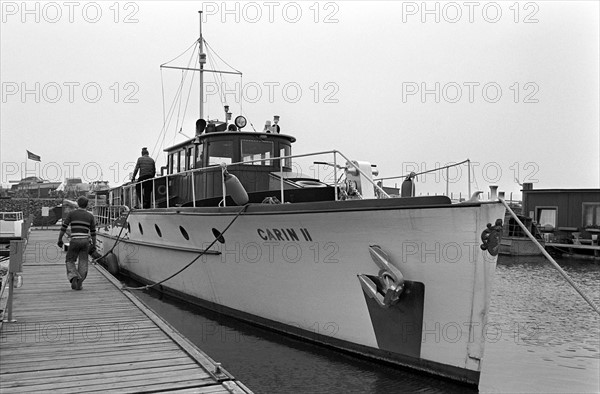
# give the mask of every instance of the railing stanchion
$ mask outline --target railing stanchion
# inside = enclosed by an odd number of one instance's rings
[[[221,168],[222,173],[221,178],[222,184],[223,206],[224,208],[226,205],[226,192],[225,179],[225,175],[226,167],[224,163],[222,163]]]
[[[6,305],[7,313],[7,318],[6,322],[16,322],[13,318],[13,293],[16,272],[22,272],[22,268],[24,249],[26,243],[27,235],[22,233],[23,240],[16,240],[10,241],[10,247],[9,251],[10,257],[7,278],[9,282],[5,285],[9,287],[8,292],[7,307]]]
[[[336,153],[337,153],[334,149],[333,153],[334,169],[334,195],[335,201],[338,201],[338,186],[337,179],[338,181],[337,172],[337,157]]]
[[[446,196],[449,196],[449,167],[447,167],[446,170]]]
[[[168,174],[165,178],[166,188],[166,205],[168,209],[169,207],[169,199],[170,201],[169,192],[169,185]]]
[[[152,178],[152,202],[153,208],[156,208],[156,193],[155,182],[155,178]]]
[[[280,191],[281,203],[284,203],[284,190],[283,171],[283,159],[281,159],[279,160],[280,166]]]
[[[468,192],[467,199],[471,197],[471,170],[470,159],[467,159],[468,169]]]
[[[195,188],[194,173],[192,170],[191,175],[192,191],[193,207],[196,207],[196,201]]]

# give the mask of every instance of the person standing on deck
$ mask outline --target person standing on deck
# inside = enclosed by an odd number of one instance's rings
[[[96,246],[96,229],[94,216],[86,210],[88,203],[88,199],[82,196],[77,199],[78,209],[69,212],[63,222],[58,239],[58,246],[63,248],[63,243],[62,239],[70,224],[71,228],[71,238],[66,257],[66,262],[67,276],[71,284],[72,290],[81,290],[83,282],[87,276],[88,268],[88,252]],[[78,259],[78,266],[74,265]]]
[[[142,182],[142,181],[154,178],[156,171],[155,166],[155,162],[149,155],[149,153],[146,147],[141,150],[142,156],[138,158],[131,180],[135,181],[136,174],[139,172],[138,182],[136,186],[136,191],[139,201],[141,202],[144,209],[150,208],[151,198],[153,187],[152,182]]]

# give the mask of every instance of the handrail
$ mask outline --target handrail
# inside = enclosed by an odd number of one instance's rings
[[[8,288],[8,296],[6,302],[6,308],[3,308],[1,313],[0,326],[2,325],[2,322],[16,322],[12,319],[13,309],[13,292],[15,285],[15,277],[19,278],[21,277],[17,274],[22,271],[22,266],[24,258],[24,252],[28,242],[29,230],[33,221],[32,215],[30,215],[28,219],[22,223],[21,240],[10,240],[9,259],[9,266],[6,281],[3,281],[2,287],[0,291],[0,300],[7,286]],[[20,287],[22,282],[16,281],[19,283],[18,287]],[[5,313],[7,316],[7,320],[4,320]]]
[[[416,176],[428,173],[462,165],[466,163],[469,165],[468,173],[468,196],[471,195],[470,159],[445,166],[417,173],[412,173],[405,175],[378,178],[373,179],[352,162],[348,157],[338,150],[327,150],[317,152],[294,155],[290,155],[249,160],[225,164],[229,166],[245,165],[276,160],[280,160],[280,170],[283,174],[283,160],[288,159],[333,154],[334,164],[334,177],[335,201],[338,201],[337,178],[337,156],[338,154],[349,163],[363,176],[367,179],[372,186],[380,192],[380,195],[390,199],[390,195],[376,182],[387,180],[405,178],[408,176]],[[175,176],[187,175],[191,175],[193,205],[195,208],[195,179],[194,174],[216,170],[220,168],[222,164],[214,164],[206,167],[181,171],[175,174],[170,174],[164,175],[140,182],[122,186],[124,189],[129,190],[135,187],[138,183],[142,184],[149,181],[153,182],[153,190],[155,190],[156,181],[163,179],[166,181],[166,199],[167,207],[169,207],[169,179]],[[282,203],[284,198],[283,189],[283,175],[280,184]],[[153,192],[152,206],[156,208],[156,198]],[[446,176],[447,187],[446,191],[448,195],[448,176]],[[222,179],[222,187],[225,188],[224,179]],[[140,189],[143,199],[143,186]],[[225,196],[225,189],[222,196]]]
[[[221,164],[215,164],[206,167],[182,171],[175,174],[169,174],[138,182],[121,186],[126,190],[133,188],[140,182],[141,186],[144,182],[153,182],[153,190],[155,190],[154,186],[156,181],[164,178],[166,182],[166,197],[167,207],[169,207],[169,190],[168,181],[169,177],[185,175],[191,174],[192,180],[193,206],[195,206],[195,194],[194,173],[208,172],[209,171],[221,168]],[[275,157],[230,163],[226,166],[243,165],[275,160],[280,160],[280,164],[284,160],[290,158],[297,158],[321,155],[326,154],[334,154],[334,161],[335,159],[335,154],[339,154],[346,158],[341,152],[334,150],[323,151],[312,153]],[[156,202],[153,192],[153,206],[156,207]],[[143,187],[140,187],[141,195],[143,200]],[[377,189],[379,187],[373,182],[371,182]],[[224,180],[222,180],[223,186],[224,188]],[[337,200],[337,191],[336,193],[336,202]]]
[[[12,212],[0,212],[0,220],[11,221],[16,221],[23,220],[23,212],[21,211],[16,211]]]
[[[470,161],[471,160],[467,159],[463,161],[458,163],[452,164],[442,167],[436,168],[429,170],[417,173],[412,172],[408,174],[404,175],[395,176],[389,177],[385,177],[374,179],[377,181],[405,178],[409,176],[415,176],[422,175],[428,173],[445,169],[464,164],[465,163],[469,163]]]
[[[464,161],[437,168],[435,168],[417,173],[412,172],[408,174],[404,175],[385,177],[374,179],[374,181],[380,181],[383,183],[384,180],[398,179],[402,178],[413,177],[445,169],[447,170],[450,168],[458,166],[467,163],[468,165],[468,196],[471,196],[471,176],[470,159],[463,160]],[[447,171],[446,176],[446,193],[448,196],[448,189],[449,177]]]

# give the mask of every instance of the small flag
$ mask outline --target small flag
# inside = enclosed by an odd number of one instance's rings
[[[41,161],[41,157],[39,156],[34,154],[27,150],[27,153],[28,159],[35,161]]]

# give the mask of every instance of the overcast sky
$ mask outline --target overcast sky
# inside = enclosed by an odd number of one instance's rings
[[[198,10],[204,10],[203,36],[219,56],[244,74],[242,78],[230,75],[222,79],[229,85],[222,85],[207,73],[207,116],[223,119],[219,95],[224,96],[235,117],[242,112],[258,131],[275,115],[280,115],[282,133],[295,135],[294,154],[337,149],[352,159],[376,163],[381,176],[400,175],[412,170],[420,171],[470,158],[473,162],[473,190],[488,190],[489,183],[520,196],[518,181],[535,183],[534,188],[600,188],[599,75],[599,3],[595,1],[477,2],[401,2],[205,2],[39,2],[3,1],[0,33],[2,98],[0,129],[2,184],[22,178],[27,150],[42,157],[41,163],[27,161],[28,174],[59,182],[73,175],[88,181],[104,179],[116,186],[126,180],[142,147],[148,146],[160,165],[164,165],[163,148],[187,138],[182,133],[191,136],[198,113],[199,87],[184,87],[184,100],[176,108],[163,142],[160,131],[182,75],[180,70],[160,70],[159,65],[179,56],[199,38]],[[419,178],[416,192],[445,192],[444,178],[431,176]],[[465,168],[450,172],[451,193],[467,192],[467,177]],[[327,161],[330,156],[301,161],[302,171],[315,176],[312,160]],[[191,51],[171,64],[186,65]]]

